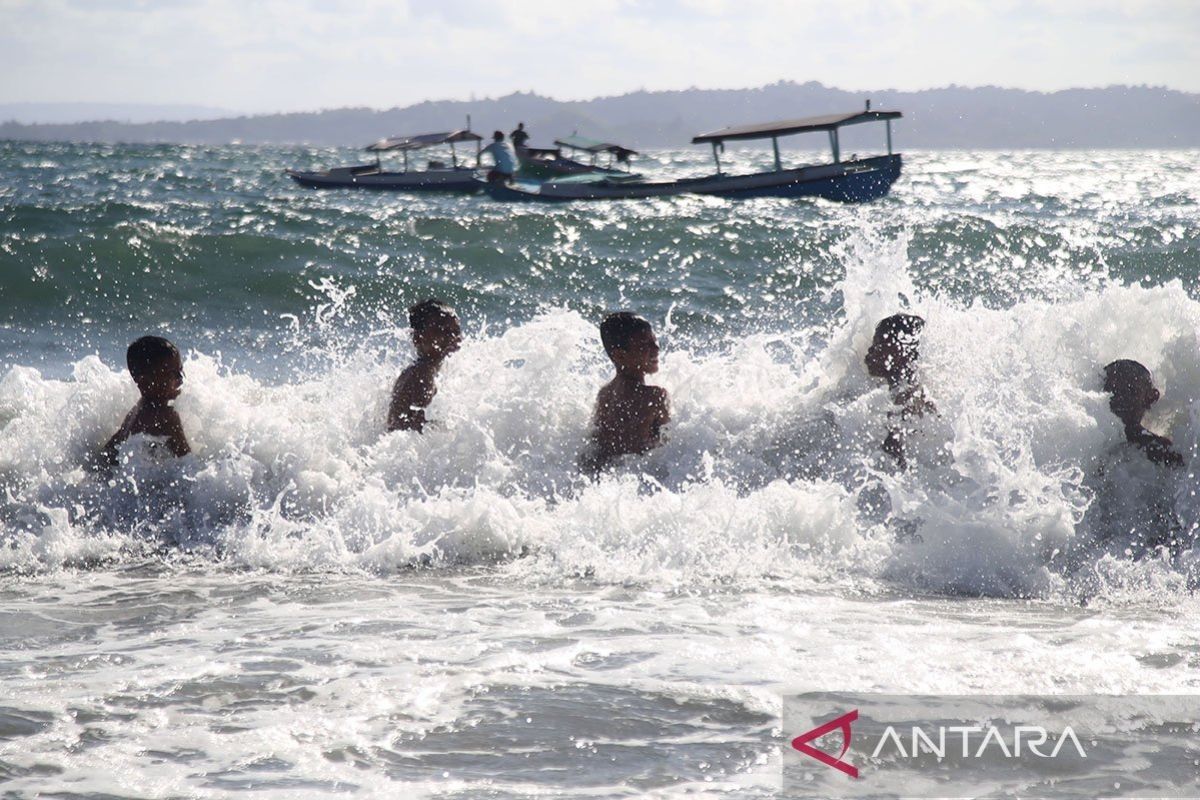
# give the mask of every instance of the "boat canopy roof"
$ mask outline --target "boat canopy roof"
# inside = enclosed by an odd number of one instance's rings
[[[798,119],[730,127],[695,136],[692,140],[693,144],[710,142],[717,143],[733,140],[753,140],[809,132],[833,130],[845,126],[869,122],[894,119],[902,116],[900,111],[861,110],[856,112],[824,115]]]
[[[366,148],[368,151],[415,150],[437,145],[467,141],[479,141],[483,138],[478,134],[468,130],[458,130],[450,132],[423,134],[412,136],[397,136],[379,140]]]
[[[638,155],[637,151],[617,144],[600,141],[576,135],[555,139],[555,144],[561,147],[571,148],[595,154],[604,153],[611,153],[619,158],[626,158],[632,155]]]

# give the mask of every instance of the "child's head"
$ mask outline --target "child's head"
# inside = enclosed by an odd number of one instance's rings
[[[916,315],[900,313],[887,317],[877,324],[872,342],[864,361],[871,376],[885,378],[892,382],[912,379],[915,362],[919,355],[918,346],[920,333],[925,323],[924,319]]]
[[[132,343],[127,350],[127,366],[132,377],[143,397],[148,400],[164,402],[176,398],[180,393],[184,376],[181,356],[176,347],[167,339],[156,336],[143,336]]]
[[[617,312],[608,315],[603,321],[600,327],[601,340],[607,354],[619,370],[639,375],[651,374],[658,371],[659,348],[650,324],[647,320],[631,312]]]
[[[444,302],[430,299],[420,302],[410,307],[408,314],[413,342],[419,356],[426,358],[442,358],[460,348],[463,337],[458,317],[453,309]]]
[[[1111,362],[1104,367],[1104,390],[1112,395],[1109,406],[1113,413],[1127,425],[1138,425],[1147,410],[1161,397],[1159,391],[1154,387],[1151,374],[1148,369],[1139,362],[1127,359],[1122,359]]]

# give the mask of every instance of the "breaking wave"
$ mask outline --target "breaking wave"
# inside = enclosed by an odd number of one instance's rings
[[[592,483],[575,468],[596,391],[608,371],[593,321],[574,310],[551,308],[503,330],[478,327],[444,369],[430,415],[438,423],[424,435],[385,434],[382,426],[390,383],[412,354],[403,329],[387,324],[364,336],[347,328],[338,341],[337,286],[312,319],[296,321],[297,337],[323,325],[329,344],[286,380],[269,383],[198,349],[187,352],[185,391],[176,404],[195,452],[185,460],[161,461],[136,438],[124,449],[125,466],[111,477],[98,476],[86,464],[137,397],[120,365],[83,357],[60,379],[17,365],[0,376],[0,569],[23,572],[152,558],[204,560],[268,570],[395,570],[491,565],[531,580],[587,580],[675,587],[717,581],[846,582],[971,595],[1093,594],[1113,585],[1136,591],[1186,588],[1194,577],[1191,541],[1200,513],[1191,470],[1165,470],[1130,452],[1099,388],[1099,366],[1116,357],[1137,358],[1150,368],[1163,395],[1146,424],[1173,438],[1190,465],[1196,459],[1200,413],[1199,307],[1178,280],[1157,286],[1087,285],[1068,297],[1026,299],[998,309],[915,288],[906,237],[856,235],[837,252],[846,274],[826,298],[838,311],[825,322],[777,332],[702,338],[675,330],[671,317],[653,320],[666,345],[657,381],[671,392],[674,416],[665,446]],[[909,471],[897,473],[879,451],[890,399],[861,363],[876,320],[904,308],[926,316],[920,374],[940,412],[923,424]],[[1176,539],[1173,551],[1153,547]]]

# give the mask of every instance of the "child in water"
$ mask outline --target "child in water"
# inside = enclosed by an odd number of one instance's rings
[[[132,435],[143,434],[165,438],[165,444],[174,456],[183,456],[191,451],[184,433],[179,415],[170,403],[180,395],[184,375],[181,357],[176,347],[164,337],[144,336],[133,342],[127,349],[127,367],[142,397],[125,418],[119,430],[114,434],[101,451],[102,459],[111,465],[116,463],[118,447]]]
[[[458,317],[451,307],[439,300],[425,300],[409,308],[409,321],[413,343],[417,353],[417,360],[403,371],[394,384],[387,422],[387,431],[406,430],[422,431],[426,423],[425,410],[437,392],[435,378],[446,357],[461,348],[462,334]]]
[[[924,318],[914,315],[901,313],[887,317],[877,324],[872,343],[865,357],[865,362],[869,375],[886,379],[897,411],[889,413],[889,418],[899,421],[893,424],[881,446],[883,451],[894,458],[901,469],[906,469],[905,437],[908,432],[905,423],[912,418],[937,411],[935,407],[926,397],[923,389],[917,381],[916,362],[918,358],[919,335],[925,324]]]
[[[1104,366],[1104,391],[1111,394],[1110,409],[1123,422],[1126,440],[1141,449],[1151,462],[1173,467],[1182,467],[1184,463],[1182,455],[1172,449],[1171,439],[1152,433],[1142,426],[1141,422],[1145,414],[1160,398],[1160,392],[1154,387],[1150,371],[1139,362],[1121,358]]]
[[[643,453],[660,444],[662,428],[670,421],[669,396],[664,388],[645,385],[645,377],[658,371],[659,348],[649,321],[630,312],[617,312],[607,316],[600,327],[601,339],[606,353],[616,368],[616,376],[599,391],[595,405],[591,445],[580,461],[584,469],[593,473],[600,470],[622,455]]]

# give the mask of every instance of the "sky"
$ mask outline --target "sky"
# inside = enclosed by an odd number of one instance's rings
[[[0,102],[88,102],[196,104],[246,112],[296,111],[349,106],[388,108],[427,100],[483,98],[527,90],[561,99],[582,99],[637,90],[754,87],[781,80],[815,81],[850,90],[992,85],[1045,91],[1116,84],[1151,84],[1200,93],[1200,0],[824,0],[586,0],[352,0],[0,0]]]

